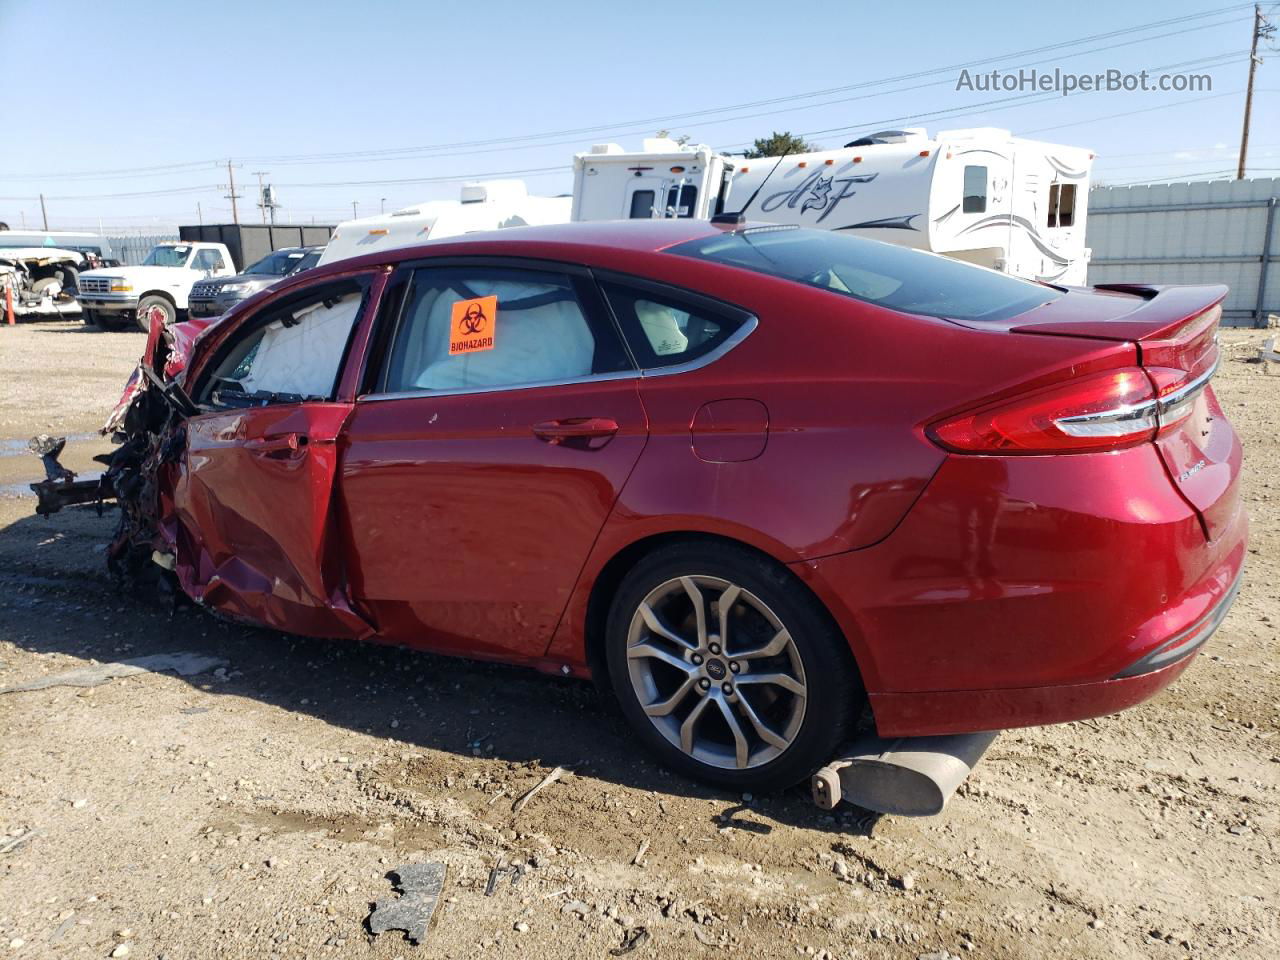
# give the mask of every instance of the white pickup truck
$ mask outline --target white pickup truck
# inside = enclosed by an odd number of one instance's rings
[[[225,244],[206,242],[179,242],[155,245],[141,265],[95,269],[82,272],[79,277],[77,296],[85,323],[108,327],[121,326],[133,321],[146,332],[154,321],[170,324],[185,317],[189,294],[195,282],[211,277],[228,277],[237,273],[231,255]]]

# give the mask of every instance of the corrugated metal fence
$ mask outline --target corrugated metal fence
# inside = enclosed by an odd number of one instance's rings
[[[1280,242],[1276,238],[1276,210],[1280,196],[1280,177],[1120,187],[1095,186],[1089,193],[1087,242],[1092,251],[1087,283],[1226,283],[1231,290],[1224,304],[1224,326],[1265,326],[1268,314],[1280,314]]]
[[[179,241],[178,233],[166,234],[115,236],[107,236],[115,253],[115,257],[126,265],[140,264],[154,245],[164,243],[174,243]]]

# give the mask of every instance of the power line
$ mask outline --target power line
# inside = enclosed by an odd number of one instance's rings
[[[547,143],[533,144],[529,142],[555,137],[612,131],[622,127],[687,120],[761,106],[769,106],[891,84],[991,64],[1018,57],[1047,52],[1166,26],[1207,19],[1248,8],[1247,2],[1180,17],[1164,19],[1042,46],[891,77],[868,80],[853,84],[670,115],[585,127],[572,128],[522,135],[392,149],[254,157],[260,161],[286,164],[337,162],[365,158],[383,161],[410,159],[412,154],[452,151],[468,147],[507,147],[521,143],[542,147],[560,145]],[[11,175],[6,179],[105,179],[155,175],[162,171],[176,172],[212,161],[193,161],[165,166],[57,174]],[[1079,52],[1056,58],[1060,60],[1188,32],[1199,31],[1236,22],[1234,18],[1219,23],[1201,24],[1189,28]],[[788,111],[784,109],[703,122],[709,125],[756,118]],[[853,97],[801,106],[789,109],[810,109],[867,98]],[[894,92],[900,93],[948,82],[944,80],[872,95],[879,96]],[[644,129],[615,136],[649,132]],[[471,153],[491,152],[476,149]]]

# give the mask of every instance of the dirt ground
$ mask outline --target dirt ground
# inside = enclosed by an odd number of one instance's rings
[[[1280,684],[1276,657],[1280,528],[1280,370],[1228,361],[1217,379],[1219,395],[1245,441],[1252,542],[1244,592],[1214,642],[1171,690],[1116,718],[1004,733],[942,817],[914,820],[818,811],[803,790],[752,798],[711,791],[666,773],[639,753],[622,720],[580,682],[375,646],[306,640],[224,624],[197,610],[169,612],[116,594],[103,569],[102,548],[116,517],[83,507],[40,520],[24,485],[40,470],[24,441],[38,431],[89,435],[103,419],[142,348],[143,336],[48,322],[0,329],[0,688],[90,663],[188,650],[225,659],[225,668],[189,677],[150,673],[87,688],[61,687],[0,695],[0,957],[239,957],[606,958],[643,927],[633,960],[714,957],[916,958],[920,957],[1218,958],[1275,957],[1280,949]],[[440,909],[422,946],[393,931],[373,938],[364,927],[373,901],[393,896],[388,870],[429,859],[448,865]],[[512,801],[559,764],[574,770],[513,813]],[[77,443],[67,465],[82,470],[109,445],[91,438]],[[517,883],[507,873],[485,897],[490,869],[500,861],[526,866]],[[1260,332],[1226,332],[1228,345],[1261,341]]]

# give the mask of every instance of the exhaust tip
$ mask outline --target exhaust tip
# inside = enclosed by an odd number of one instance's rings
[[[815,804],[824,809],[834,809],[842,799],[869,810],[891,815],[921,817],[939,814],[998,735],[998,731],[972,734],[911,738],[885,739],[871,734],[854,742],[846,753],[815,773],[810,781]]]

